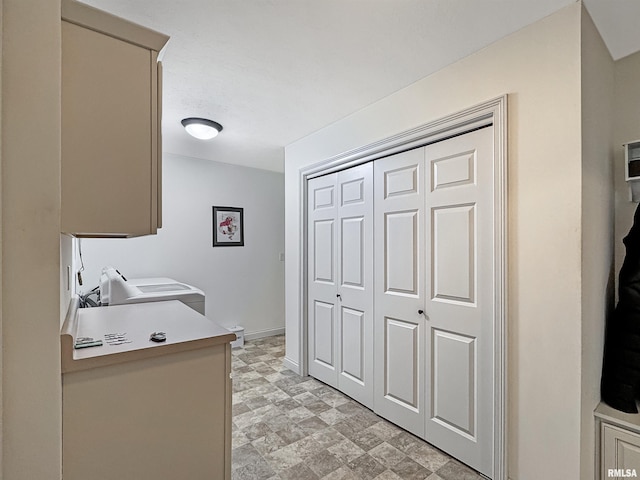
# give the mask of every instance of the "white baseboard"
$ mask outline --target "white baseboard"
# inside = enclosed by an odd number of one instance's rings
[[[283,365],[286,367],[299,375],[301,375],[300,367],[299,363],[293,361],[286,357],[285,357],[283,361]]]
[[[281,328],[272,329],[250,332],[252,333],[245,333],[245,340],[253,340],[271,336],[281,335],[285,333],[285,328],[283,327]]]

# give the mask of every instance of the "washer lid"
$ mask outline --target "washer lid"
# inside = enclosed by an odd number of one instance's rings
[[[136,286],[141,292],[146,293],[154,293],[161,292],[176,291],[193,290],[192,288],[184,284],[176,283],[166,283],[168,284],[144,285],[138,285]]]

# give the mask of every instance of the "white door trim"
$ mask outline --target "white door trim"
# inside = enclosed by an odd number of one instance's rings
[[[426,145],[489,125],[494,125],[494,224],[495,244],[494,248],[495,288],[495,358],[494,362],[495,380],[495,397],[494,480],[507,480],[507,316],[508,295],[507,284],[507,94],[465,110],[370,144],[340,154],[299,170],[300,201],[300,239],[299,278],[304,279],[298,291],[300,303],[299,318],[301,319],[299,345],[299,373],[308,375],[307,356],[307,338],[306,257],[307,231],[306,227],[307,195],[307,179],[367,162],[379,158],[420,146]]]

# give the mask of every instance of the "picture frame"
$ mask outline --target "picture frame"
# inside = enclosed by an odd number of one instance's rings
[[[213,226],[213,247],[244,246],[244,235],[243,208],[219,206],[212,206]]]

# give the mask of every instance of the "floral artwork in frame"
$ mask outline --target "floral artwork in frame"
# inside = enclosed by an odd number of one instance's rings
[[[222,246],[244,246],[243,208],[213,206],[213,247]]]

